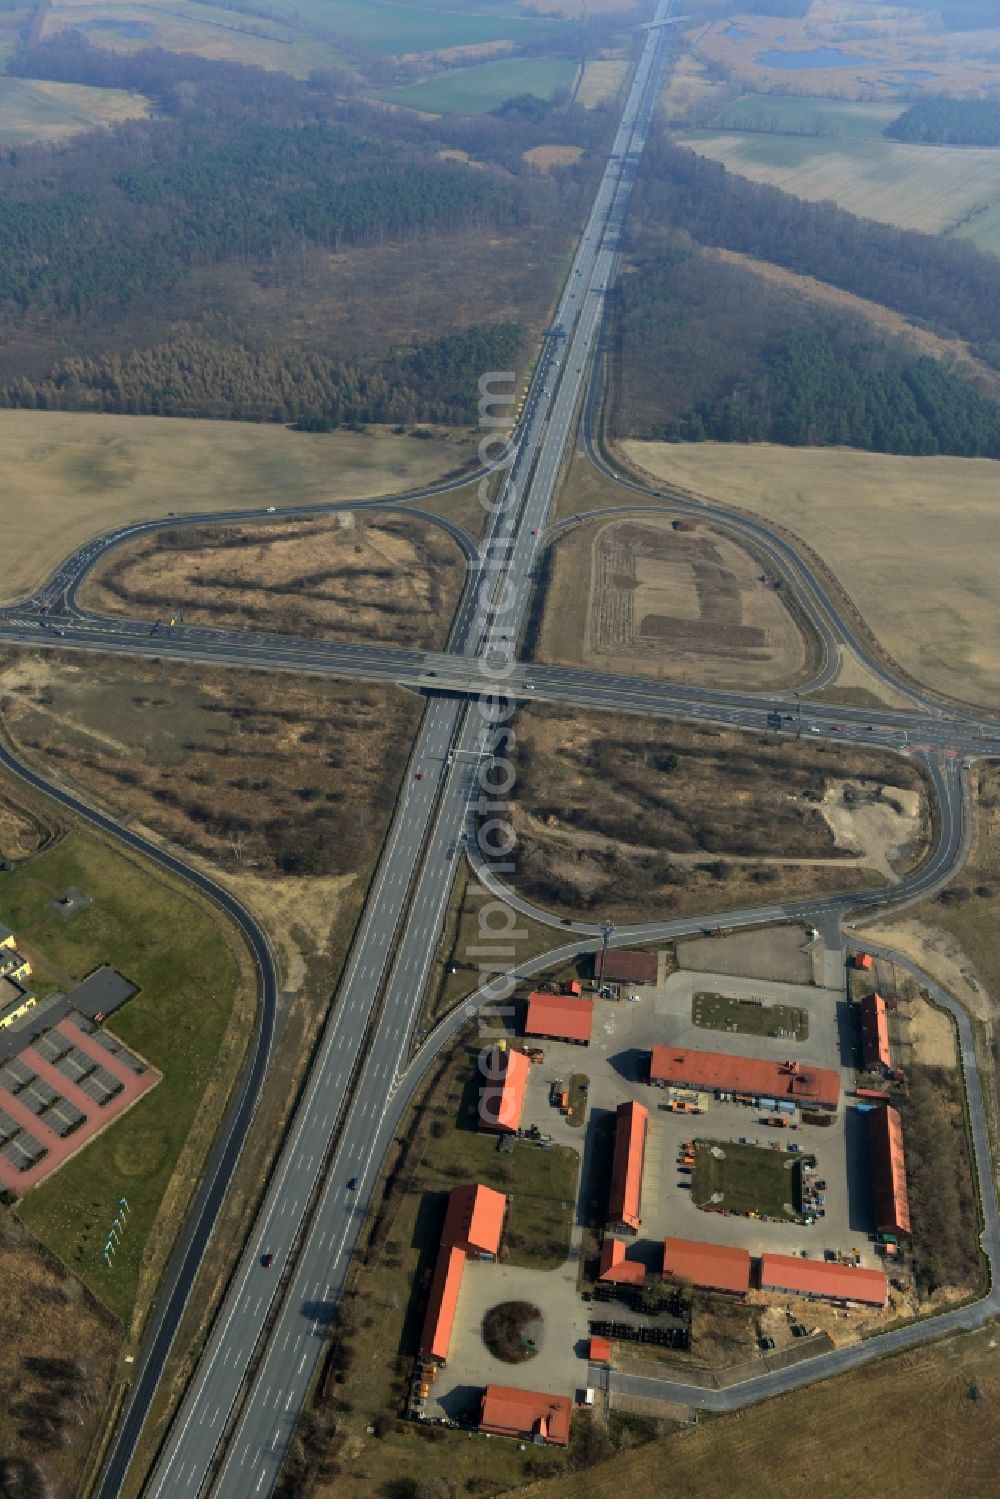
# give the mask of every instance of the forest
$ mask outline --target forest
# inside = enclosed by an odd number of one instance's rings
[[[622,277],[614,306],[616,368],[610,417],[616,434],[666,440],[770,441],[794,445],[840,444],[889,453],[1000,457],[1000,407],[971,384],[858,316],[767,280],[750,268],[694,246],[682,235],[647,235],[629,273]]]
[[[928,96],[917,101],[884,128],[883,135],[904,142],[912,143],[1000,147],[1000,100],[962,100],[939,96]]]
[[[862,219],[828,202],[806,202],[771,186],[755,183],[727,171],[725,167],[676,145],[661,131],[648,145],[631,220],[634,245],[641,242],[642,231],[667,225],[686,230],[696,242],[745,253],[813,277],[891,308],[915,320],[966,339],[980,358],[1000,369],[1000,262],[972,246]]]
[[[511,100],[500,118],[427,120],[381,109],[344,91],[342,78],[324,74],[305,82],[257,68],[151,49],[125,54],[91,47],[76,34],[24,49],[10,69],[21,76],[133,89],[154,101],[158,114],[53,146],[0,152],[0,401],[8,405],[279,420],[325,428],[358,421],[467,421],[481,361],[509,368],[524,346],[525,330],[510,321],[510,309],[527,306],[539,321],[563,251],[593,182],[608,121],[599,110],[549,109],[541,122],[524,101]],[[545,180],[523,157],[538,142],[583,144],[585,159]],[[428,264],[455,290],[444,319],[420,287]]]
[[[516,368],[523,351],[525,331],[517,325],[485,325],[416,345],[369,368],[314,353],[279,347],[250,348],[242,344],[222,344],[190,334],[124,356],[72,357],[58,363],[44,379],[16,378],[0,388],[0,406],[49,410],[88,410],[169,416],[203,416],[241,420],[294,422],[301,430],[332,431],[342,425],[420,421],[460,424],[476,420],[479,376],[485,368]]]

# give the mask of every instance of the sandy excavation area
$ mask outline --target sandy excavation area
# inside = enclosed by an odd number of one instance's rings
[[[719,686],[790,686],[810,674],[810,645],[761,561],[722,533],[701,524],[646,515],[578,527],[556,545],[540,644],[541,659],[569,665],[592,665],[604,670],[667,678],[679,682]]]

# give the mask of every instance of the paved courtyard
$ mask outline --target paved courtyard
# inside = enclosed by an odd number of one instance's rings
[[[468,1416],[486,1382],[573,1394],[587,1385],[585,1346],[592,1307],[579,1298],[577,1280],[587,1179],[596,1132],[623,1101],[638,1100],[650,1110],[639,1233],[628,1250],[657,1274],[662,1266],[662,1239],[668,1235],[744,1247],[754,1255],[767,1251],[822,1258],[825,1249],[858,1250],[866,1267],[881,1265],[868,1240],[872,1211],[866,1122],[846,1096],[855,1085],[851,1015],[838,968],[804,961],[794,943],[786,938],[781,952],[769,949],[755,978],[724,972],[679,970],[658,985],[636,989],[632,999],[596,999],[592,1041],[588,1047],[542,1040],[543,1061],[530,1069],[522,1123],[537,1126],[543,1138],[578,1150],[582,1157],[570,1258],[559,1270],[546,1272],[477,1262],[467,1264],[460,1294],[448,1364],[433,1385],[427,1415]],[[704,1095],[705,1113],[695,1116],[668,1111],[670,1092],[647,1083],[648,1054],[654,1043],[782,1061],[791,1059],[840,1071],[843,1098],[832,1124],[818,1127],[795,1116],[787,1129],[768,1126],[757,1108]],[[693,1206],[689,1177],[678,1170],[681,1144],[697,1137],[721,1142],[743,1142],[816,1156],[817,1176],[825,1181],[825,1216],[810,1226],[710,1214]],[[692,1018],[693,995],[701,991],[800,1007],[809,1014],[806,1040],[738,1034],[696,1027]],[[533,1301],[544,1312],[545,1330],[538,1354],[520,1366],[501,1363],[486,1351],[480,1332],[483,1314],[498,1302],[511,1299]],[[574,1072],[589,1079],[586,1120],[582,1129],[571,1124],[551,1101],[555,1083],[568,1087]],[[823,979],[828,987],[764,976],[769,961],[775,970],[794,950],[799,953],[796,974]]]

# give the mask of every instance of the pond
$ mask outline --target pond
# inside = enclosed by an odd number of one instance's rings
[[[86,32],[102,30],[113,32],[124,37],[134,39],[142,39],[150,36],[150,28],[147,23],[129,20],[95,19],[78,25],[77,29]]]
[[[877,60],[862,56],[845,53],[834,47],[822,47],[808,50],[787,50],[773,49],[757,54],[755,60],[759,66],[791,70],[825,69],[848,66],[872,66]]]

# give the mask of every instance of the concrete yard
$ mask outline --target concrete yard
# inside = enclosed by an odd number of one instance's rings
[[[755,1256],[767,1251],[822,1259],[825,1250],[858,1251],[865,1267],[881,1267],[867,1234],[873,1227],[867,1122],[848,1095],[855,1086],[855,1028],[844,989],[762,976],[790,970],[805,981],[814,971],[808,935],[800,928],[751,935],[768,940],[734,948],[728,937],[685,944],[697,958],[712,952],[724,958],[719,971],[683,969],[617,1000],[597,998],[590,1046],[548,1040],[539,1043],[545,1058],[529,1072],[521,1127],[537,1126],[543,1139],[582,1152],[569,1260],[556,1271],[532,1271],[499,1264],[469,1262],[463,1278],[448,1364],[432,1387],[427,1415],[468,1416],[476,1392],[490,1382],[571,1394],[588,1384],[584,1345],[594,1308],[579,1298],[578,1276],[595,1139],[621,1103],[634,1099],[649,1110],[639,1234],[628,1245],[628,1257],[641,1260],[654,1276],[661,1272],[664,1236],[741,1246]],[[764,1124],[760,1109],[701,1093],[701,1115],[669,1112],[670,1090],[647,1083],[649,1051],[654,1043],[780,1061],[791,1059],[840,1072],[842,1104],[828,1126],[807,1123],[797,1114],[785,1129]],[[678,1170],[682,1144],[695,1138],[727,1145],[743,1143],[816,1157],[816,1176],[825,1181],[825,1216],[810,1225],[709,1212],[693,1205],[690,1176]],[[809,1018],[805,1041],[704,1029],[692,1021],[693,996],[704,991],[802,1008]],[[501,1364],[482,1345],[481,1326],[484,1313],[499,1301],[527,1300],[542,1308],[546,1328],[538,1353],[521,1365]],[[552,1100],[556,1084],[567,1086],[574,1073],[589,1079],[584,1127],[573,1126]],[[755,967],[758,977],[745,978],[726,971],[730,960]],[[514,1149],[539,1148],[520,1141]]]

